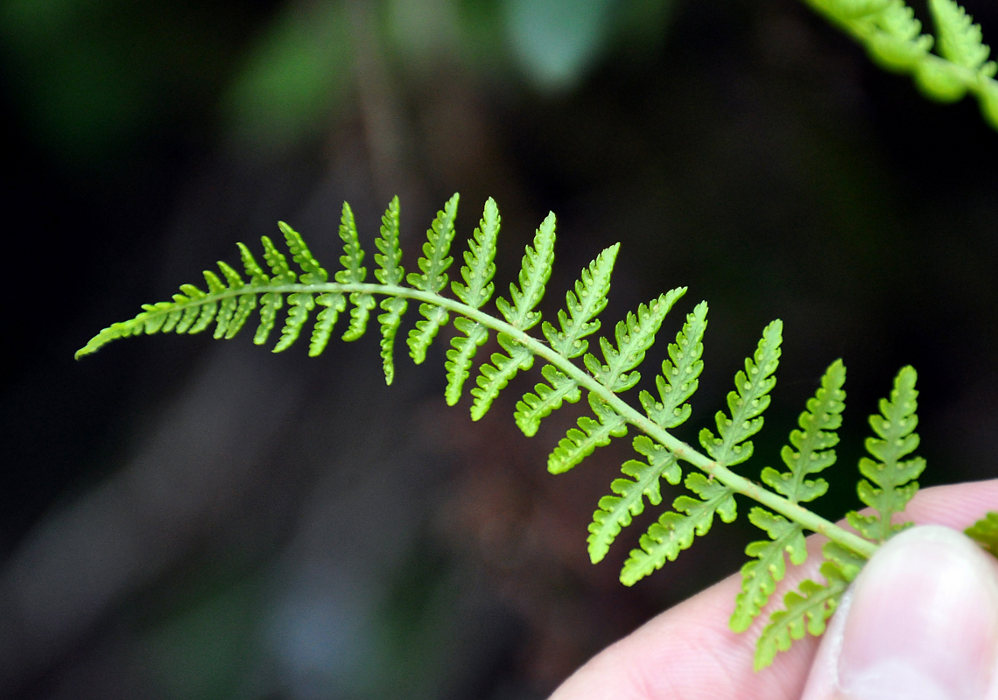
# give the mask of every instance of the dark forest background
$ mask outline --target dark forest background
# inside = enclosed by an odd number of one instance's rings
[[[668,606],[739,568],[751,533],[744,525],[721,526],[657,575],[628,590],[615,577],[650,513],[594,568],[585,552],[586,525],[628,451],[627,441],[601,451],[574,472],[554,478],[545,472],[546,453],[577,414],[568,410],[527,441],[512,423],[513,404],[534,377],[520,379],[479,424],[443,403],[443,343],[416,369],[401,353],[395,387],[384,387],[375,334],[309,361],[302,345],[276,356],[251,344],[249,332],[228,343],[175,335],[119,342],[78,364],[72,353],[100,328],[170,294],[219,259],[235,262],[237,239],[253,245],[282,218],[300,230],[329,268],[339,255],[336,227],[343,199],[352,203],[370,257],[381,211],[399,193],[409,267],[436,210],[455,190],[461,193],[460,236],[471,234],[486,196],[495,196],[503,215],[498,281],[503,290],[516,273],[522,248],[549,209],[559,216],[557,263],[546,307],[553,313],[582,265],[615,240],[622,243],[607,320],[674,285],[691,287],[683,314],[700,298],[711,302],[703,378],[687,440],[721,407],[732,377],[770,319],[785,321],[784,360],[757,455],[771,464],[825,366],[841,356],[849,369],[848,407],[833,491],[822,506],[830,516],[854,506],[855,467],[869,415],[901,365],[920,370],[922,452],[930,461],[924,484],[993,477],[998,379],[995,262],[998,245],[997,134],[986,127],[971,100],[945,106],[925,101],[909,79],[880,72],[855,46],[796,1],[439,0],[320,2],[6,0],[0,4],[0,106],[3,112],[5,292],[0,504],[0,687],[9,698],[541,698],[587,657]],[[998,42],[998,13],[990,3],[966,2],[988,38]]]

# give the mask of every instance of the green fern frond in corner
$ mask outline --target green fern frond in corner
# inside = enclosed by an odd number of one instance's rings
[[[923,33],[923,24],[915,17],[915,11],[902,0],[804,0],[813,8],[864,46],[873,60],[888,70],[911,75],[924,93],[930,98],[945,102],[957,101],[969,93],[977,98],[984,118],[993,128],[998,128],[998,83],[994,79],[998,65],[989,59],[990,49],[983,41],[981,29],[961,5],[953,0],[927,0],[936,35]]]
[[[517,400],[513,418],[526,436],[535,434],[542,419],[586,396],[588,408],[550,453],[548,469],[557,474],[579,465],[599,447],[631,432],[635,458],[628,459],[599,502],[587,531],[591,560],[601,561],[634,518],[664,501],[663,484],[683,487],[641,537],[622,567],[621,582],[631,585],[679,555],[718,520],[731,523],[738,515],[737,498],[750,500],[747,517],[765,536],[748,546],[742,585],[730,623],[734,630],[746,630],[777,589],[788,565],[800,565],[806,556],[802,538],[810,531],[828,537],[820,570],[824,582],[806,581],[783,597],[783,607],[769,616],[757,646],[756,666],[761,667],[806,632],[820,633],[848,583],[882,542],[905,525],[894,521],[914,493],[925,462],[911,454],[917,446],[915,371],[905,367],[870,423],[874,433],[860,466],[859,496],[876,514],[846,514],[854,531],[817,515],[805,505],[826,492],[827,482],[816,475],[832,466],[844,402],[845,366],[838,360],[827,369],[780,455],[785,468],[747,469],[774,386],[781,353],[782,322],[767,324],[753,354],[747,358],[711,427],[689,429],[701,448],[680,436],[692,414],[690,402],[700,383],[707,303],[694,304],[671,343],[657,356],[653,386],[639,388],[643,363],[687,288],[675,288],[630,311],[593,345],[588,341],[600,331],[619,245],[611,245],[584,267],[552,322],[544,319],[539,305],[549,285],[556,243],[554,214],[544,219],[527,247],[508,297],[495,298],[495,256],[501,220],[495,201],[486,201],[478,226],[465,243],[459,277],[451,279],[458,199],[456,194],[439,211],[429,229],[413,273],[403,270],[398,199],[392,199],[381,219],[373,281],[369,280],[352,210],[344,204],[338,232],[344,250],[332,275],[314,258],[302,237],[286,223],[279,224],[285,248],[264,237],[262,266],[244,244],[238,244],[242,271],[223,262],[204,273],[205,287],[186,284],[168,301],[143,305],[136,316],[103,329],[76,353],[81,358],[120,338],[161,333],[194,334],[214,328],[214,338],[235,338],[257,314],[253,342],[262,345],[278,329],[275,352],[290,348],[311,324],[308,355],[322,355],[341,317],[347,317],[343,340],[356,340],[366,334],[373,311],[381,333],[380,354],[387,383],[395,376],[394,343],[411,305],[419,312],[406,337],[412,360],[421,364],[439,335],[449,336],[444,359],[446,403],[459,403],[467,379],[476,374],[470,402],[473,420],[484,416],[516,375],[540,364],[540,379]],[[983,542],[998,542],[993,518],[978,524],[972,532]],[[476,354],[493,338],[500,348],[482,361]]]

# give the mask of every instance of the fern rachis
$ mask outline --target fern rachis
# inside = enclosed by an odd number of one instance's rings
[[[757,646],[757,666],[764,666],[804,632],[820,633],[846,586],[880,544],[904,525],[892,521],[914,493],[924,462],[910,454],[917,447],[915,370],[905,367],[870,422],[875,435],[866,442],[870,456],[861,461],[860,498],[877,514],[848,513],[848,528],[821,517],[803,505],[823,494],[828,484],[813,476],[832,465],[844,398],[845,367],[841,361],[831,363],[781,453],[786,472],[768,466],[750,476],[742,464],[754,456],[751,438],[762,429],[780,358],[783,325],[777,320],[765,327],[756,349],[735,376],[735,386],[711,427],[699,431],[699,449],[675,434],[691,416],[690,401],[698,387],[708,308],[705,301],[695,305],[664,354],[653,382],[658,395],[637,387],[641,368],[671,310],[686,295],[686,287],[674,289],[638,306],[593,345],[588,340],[600,329],[619,244],[607,248],[581,271],[554,323],[544,320],[537,307],[546,291],[554,260],[555,220],[552,214],[539,226],[508,296],[495,298],[496,314],[485,309],[494,292],[495,254],[501,218],[494,200],[487,201],[478,227],[468,241],[458,279],[450,280],[458,195],[449,200],[430,226],[415,273],[403,270],[398,231],[398,200],[389,203],[376,244],[374,281],[368,281],[353,215],[344,203],[339,232],[344,251],[332,280],[296,231],[283,222],[279,225],[297,272],[270,238],[263,237],[264,268],[245,245],[238,244],[246,279],[225,262],[204,273],[207,290],[184,284],[170,301],[144,305],[138,316],[105,328],[76,353],[79,358],[118,338],[163,332],[198,333],[215,324],[215,338],[234,338],[258,309],[254,344],[265,343],[283,309],[285,316],[274,352],[290,348],[315,314],[308,353],[322,354],[340,316],[350,313],[343,340],[362,338],[376,308],[385,380],[391,385],[395,370],[393,343],[411,301],[420,316],[406,337],[412,360],[420,364],[440,331],[453,327],[445,362],[447,403],[458,403],[480,347],[493,337],[503,349],[479,365],[472,390],[471,417],[482,418],[515,375],[540,363],[542,380],[516,402],[515,421],[528,437],[551,412],[586,397],[589,409],[552,451],[548,467],[554,474],[573,468],[601,446],[630,433],[638,459],[628,460],[599,504],[589,527],[589,552],[594,563],[602,559],[620,532],[647,506],[662,503],[661,479],[687,488],[638,541],[620,575],[629,585],[675,558],[711,527],[715,516],[728,523],[738,515],[737,495],[755,503],[747,517],[766,537],[748,546],[742,585],[731,620],[733,630],[746,630],[778,587],[788,564],[801,565],[805,530],[828,537],[821,570],[825,583],[808,580],[784,597],[784,608],[772,613]],[[993,518],[974,526],[981,541],[998,540]]]

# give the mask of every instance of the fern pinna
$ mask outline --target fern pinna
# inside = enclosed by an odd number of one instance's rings
[[[675,434],[691,416],[690,400],[698,388],[708,308],[704,301],[692,307],[665,352],[651,387],[636,391],[642,365],[670,311],[687,292],[678,287],[638,306],[590,345],[600,330],[619,244],[608,247],[583,269],[553,320],[544,320],[538,306],[548,286],[555,250],[555,217],[551,213],[538,228],[507,295],[494,298],[495,314],[485,309],[495,293],[495,256],[501,216],[490,198],[461,258],[459,273],[451,280],[458,195],[454,195],[435,216],[416,264],[418,271],[405,273],[399,241],[399,204],[394,198],[382,218],[372,282],[369,277],[351,208],[344,203],[339,228],[344,250],[332,279],[295,230],[280,222],[288,256],[268,236],[262,239],[263,265],[240,243],[243,274],[224,262],[204,273],[205,288],[186,284],[168,301],[144,305],[137,317],[106,327],[76,353],[80,358],[119,338],[152,333],[199,333],[214,325],[214,338],[233,338],[258,311],[254,343],[265,344],[284,314],[274,352],[285,350],[297,340],[312,318],[308,354],[322,354],[341,315],[348,314],[343,340],[362,338],[374,311],[381,336],[380,350],[385,379],[391,385],[395,370],[395,342],[410,301],[417,306],[418,318],[405,336],[409,354],[418,365],[441,330],[451,333],[445,363],[447,403],[457,404],[472,373],[471,416],[479,420],[515,376],[540,362],[540,380],[516,402],[514,420],[527,436],[535,435],[542,420],[567,403],[578,403],[585,394],[588,409],[549,454],[548,470],[557,474],[575,467],[598,448],[631,433],[634,452],[597,506],[587,532],[591,561],[601,561],[620,532],[648,506],[662,505],[662,481],[686,488],[642,535],[623,566],[620,579],[629,586],[677,556],[718,519],[729,523],[737,517],[739,495],[755,502],[746,516],[764,535],[750,546],[730,624],[735,631],[747,630],[771,598],[787,567],[805,562],[805,531],[827,536],[819,581],[806,580],[770,615],[757,644],[756,667],[762,667],[806,632],[820,634],[843,591],[878,545],[906,524],[893,521],[915,492],[924,461],[911,455],[917,446],[915,370],[903,368],[870,423],[874,436],[867,441],[869,456],[860,461],[859,497],[871,511],[848,513],[848,528],[819,517],[806,507],[829,486],[818,474],[833,464],[844,402],[845,367],[840,360],[830,364],[780,454],[783,466],[762,468],[757,480],[738,467],[753,456],[752,437],[762,428],[781,354],[782,324],[776,320],[764,328],[757,347],[734,377],[734,387],[711,427],[700,429],[697,448]],[[493,335],[500,349],[474,368],[477,352]],[[998,541],[994,519],[978,523],[982,540]]]

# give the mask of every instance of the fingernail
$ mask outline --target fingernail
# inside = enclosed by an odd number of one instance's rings
[[[903,698],[910,700],[980,700],[989,696],[998,655],[998,585],[995,565],[979,547],[960,532],[936,526],[925,526],[905,531],[888,541],[858,576],[846,609],[838,611],[846,615],[838,642],[837,685],[842,697],[872,700]]]

